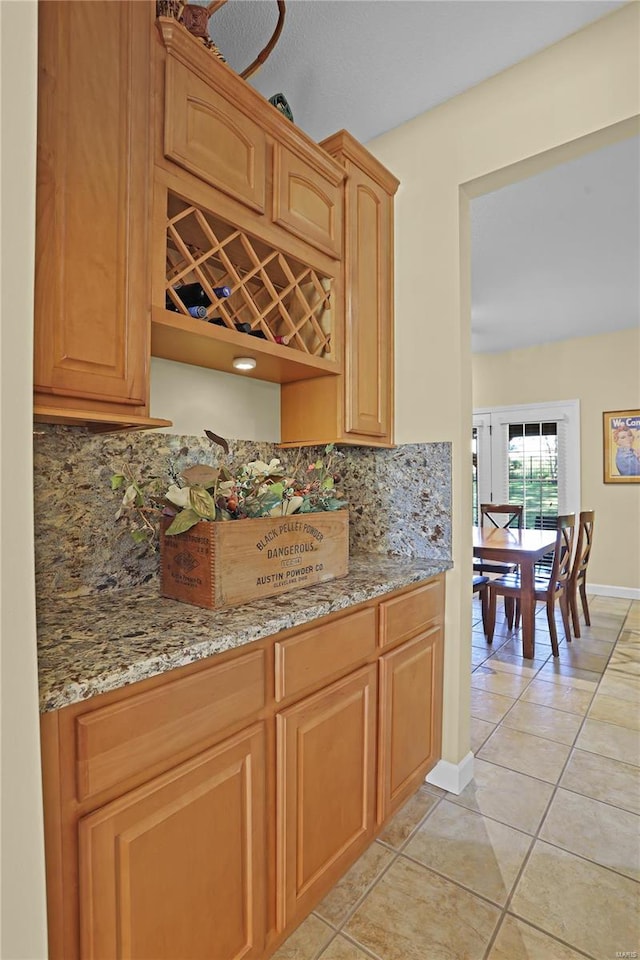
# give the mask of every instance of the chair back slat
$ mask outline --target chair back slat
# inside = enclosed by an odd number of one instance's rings
[[[570,578],[572,567],[573,548],[575,529],[575,514],[557,516],[557,532],[553,563],[549,581],[559,587],[566,586]]]
[[[593,542],[593,534],[595,515],[595,511],[582,511],[580,514],[576,548],[571,574],[571,580],[574,585],[585,578]]]
[[[480,505],[481,526],[485,526],[485,521],[497,528],[502,527],[509,527],[515,529],[522,529],[523,521],[523,506],[516,504],[485,504]],[[505,522],[499,522],[503,517]]]

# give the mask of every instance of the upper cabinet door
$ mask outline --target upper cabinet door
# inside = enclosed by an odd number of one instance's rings
[[[351,168],[347,187],[347,216],[350,222],[347,274],[349,281],[346,286],[347,320],[345,335],[346,431],[377,437],[390,434],[390,393],[392,389],[393,349],[393,330],[389,308],[390,303],[392,248],[390,244],[390,215],[388,198],[380,187],[359,169]]]
[[[342,183],[344,175],[339,171],[332,171],[331,176],[276,142],[274,148],[274,175],[273,220],[300,238],[333,257],[339,257],[342,249],[343,201]]]
[[[39,56],[35,340],[35,388],[41,394],[131,406],[146,409],[148,401],[147,363],[150,314],[150,288],[148,254],[148,229],[150,218],[150,48],[152,13],[146,2],[78,2],[39,3]]]
[[[247,116],[239,110],[237,104],[218,94],[215,89],[169,53],[166,64],[166,82],[164,152],[167,157],[208,183],[260,213],[265,211],[266,177],[265,173],[266,139],[264,131]]]

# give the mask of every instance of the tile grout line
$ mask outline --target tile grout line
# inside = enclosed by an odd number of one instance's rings
[[[513,884],[495,928],[484,953],[484,960],[487,960],[499,933],[503,925],[505,917],[509,915],[518,916],[514,914],[509,914],[510,907],[516,891],[525,870],[529,862],[534,848],[537,842],[547,842],[540,837],[540,833],[548,816],[550,809],[560,787],[560,782],[566,771],[567,767],[576,748],[575,745],[586,721],[594,700],[611,659],[622,634],[628,614],[628,611],[621,623],[614,642],[608,656],[602,672],[591,697],[587,710],[583,715],[572,745],[570,745],[569,752],[554,786],[548,802],[546,806],[535,833],[532,838],[529,848],[524,858]],[[478,750],[478,752],[504,722],[529,687],[530,684],[529,683],[521,692],[496,725],[494,730],[486,739]],[[586,862],[594,863],[596,862],[583,857]],[[546,936],[553,936],[547,931],[543,931]],[[540,671],[538,671],[532,680],[537,678]],[[573,949],[573,945],[567,943],[566,945]],[[565,644],[568,643],[565,636]],[[524,917],[524,922],[528,922]],[[604,865],[597,864],[599,867]],[[501,766],[499,763],[495,766]],[[623,876],[627,875],[616,874]]]
[[[323,949],[324,952],[339,934],[346,938],[356,946],[361,949],[375,960],[382,960],[369,949],[360,943],[353,935],[346,932],[345,927],[352,918],[367,897],[401,856],[401,852],[415,834],[437,808],[444,797],[429,793],[436,800],[433,805],[414,827],[398,849],[394,848],[376,838],[375,843],[379,842],[387,850],[394,855],[385,868],[378,874],[352,906],[341,922],[337,926],[327,920],[320,914],[314,911],[315,915],[329,925],[335,930],[335,934]],[[313,959],[321,960],[322,953]]]
[[[386,867],[374,879],[367,887],[364,892],[356,901],[345,916],[344,920],[337,926],[317,913],[314,915],[325,924],[333,932],[329,941],[314,956],[314,960],[319,960],[340,935],[372,960],[384,960],[367,947],[362,944],[351,935],[345,931],[345,927],[372,891],[382,880],[393,866],[400,858],[434,874],[462,889],[466,892],[500,911],[495,927],[483,955],[484,960],[487,960],[507,916],[521,921],[544,934],[552,940],[567,947],[588,960],[597,960],[592,955],[570,943],[562,940],[523,917],[511,912],[510,908],[512,901],[525,869],[530,860],[532,852],[537,842],[546,843],[558,849],[571,854],[586,862],[606,869],[618,876],[631,880],[626,874],[621,874],[613,868],[607,867],[579,854],[575,854],[571,851],[567,851],[563,848],[540,837],[540,832],[543,828],[558,790],[563,789],[569,789],[560,786],[560,782],[576,750],[584,750],[575,745],[589,716],[589,711],[592,707],[594,699],[599,689],[617,645],[632,606],[630,603],[618,631],[615,640],[607,658],[604,668],[597,681],[585,714],[575,714],[570,711],[557,710],[565,714],[580,717],[580,723],[574,739],[573,744],[563,744],[558,741],[551,741],[543,736],[537,738],[547,742],[553,742],[569,747],[569,752],[558,778],[555,783],[525,774],[489,760],[484,760],[485,763],[489,763],[501,768],[510,770],[521,775],[530,777],[553,788],[548,802],[540,819],[535,833],[531,834],[496,819],[495,822],[521,833],[529,839],[529,846],[503,907],[483,895],[465,886],[459,882],[422,863],[405,852],[406,848],[414,837],[439,806],[442,799],[448,799],[453,802],[451,798],[456,796],[447,792],[441,795],[431,794],[435,800],[434,804],[410,831],[406,838],[397,849],[378,839],[373,842],[377,842],[393,855]],[[517,697],[504,697],[514,701],[497,723],[493,724],[494,729],[478,748],[478,752],[486,742],[509,715],[517,703],[521,702],[522,697],[535,679],[543,679],[538,675],[551,658],[549,655],[527,683]],[[603,801],[598,801],[590,797],[597,802],[602,802],[616,810],[624,809]],[[466,808],[470,812],[484,817],[486,816],[470,808]],[[574,790],[567,791],[580,796],[587,796]],[[500,649],[509,639],[508,637],[494,652]],[[482,693],[491,693],[493,692],[477,688]],[[485,722],[494,723],[483,718],[475,718]],[[540,706],[546,706],[550,709],[558,709],[541,703]],[[535,703],[535,701],[522,701],[526,703]],[[581,692],[589,692],[576,687]],[[487,817],[488,820],[494,820],[494,817]],[[508,675],[510,671],[502,671]],[[617,724],[610,724],[614,726],[622,726]],[[516,729],[508,727],[504,729]],[[524,733],[528,731],[516,731]],[[618,760],[617,762],[626,763]]]
[[[550,809],[560,787],[560,782],[565,773],[574,751],[576,749],[575,744],[583,728],[589,713],[585,713],[582,719],[574,740],[574,744],[571,748],[550,796],[538,825],[535,833],[532,837],[531,843],[518,872],[506,901],[492,938],[485,951],[483,960],[487,960],[489,953],[492,948],[499,931],[502,927],[505,917],[510,915],[529,923],[526,918],[510,912],[511,905],[517,889],[527,866],[530,861],[536,843],[548,843],[545,839],[540,837],[540,833],[546,821]],[[606,671],[606,668],[618,642],[621,633],[624,627],[624,619],[620,626],[617,637],[610,654],[600,679],[597,684],[592,696],[589,709],[597,692]],[[573,851],[566,851],[562,848],[552,844],[551,845],[585,861],[605,869],[611,869],[588,858],[573,853]],[[547,936],[557,939],[553,934],[543,928],[538,928]],[[592,955],[580,950],[583,955],[588,957],[592,960],[597,960]],[[566,942],[565,945],[573,949],[575,945]],[[612,872],[619,876],[625,876],[618,873],[612,870]],[[511,709],[504,715],[507,716]],[[501,725],[502,721],[500,721],[497,726]]]

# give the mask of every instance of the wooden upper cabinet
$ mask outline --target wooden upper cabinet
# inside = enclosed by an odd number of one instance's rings
[[[148,236],[150,213],[150,106],[152,9],[147,3],[79,0],[73,3],[51,1],[39,4],[39,58],[34,382],[36,393],[36,412],[42,419],[97,420],[154,426],[147,418],[150,299]]]
[[[343,197],[342,185],[343,177],[332,170],[325,171],[301,158],[280,144],[274,143],[274,175],[273,220],[331,256],[339,257],[342,247]]]
[[[262,214],[265,208],[266,174],[266,138],[263,130],[231,102],[220,94],[208,83],[195,74],[169,50],[166,63],[164,150],[167,157],[207,182]]]
[[[343,306],[345,319],[343,345],[344,374],[333,383],[310,382],[283,386],[281,397],[281,437],[284,444],[337,442],[388,447],[393,445],[394,350],[393,295],[394,252],[393,243],[393,198],[399,182],[367,150],[344,130],[320,145],[345,168],[343,266],[344,297]]]
[[[384,268],[390,253],[385,239],[389,234],[389,200],[380,187],[360,170],[354,169],[350,174],[347,186],[347,215],[351,219],[346,258],[347,281],[346,288],[345,366],[345,432],[391,438],[391,413],[390,394],[393,387],[393,332],[389,308],[389,270]]]
[[[346,303],[345,318],[345,407],[344,428],[346,436],[355,435],[393,442],[394,336],[393,311],[394,236],[393,231],[393,198],[399,182],[348,133],[342,131],[322,143],[325,149],[344,164],[347,172],[345,207],[345,253],[344,260]]]

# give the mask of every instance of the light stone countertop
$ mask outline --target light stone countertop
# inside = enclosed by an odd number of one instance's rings
[[[389,558],[379,555],[351,556],[347,577],[239,606],[213,611],[160,597],[157,581],[131,590],[105,591],[70,600],[43,600],[38,603],[38,660],[41,713],[51,711],[241,646],[435,576],[453,566],[446,560],[413,560],[399,557]]]

